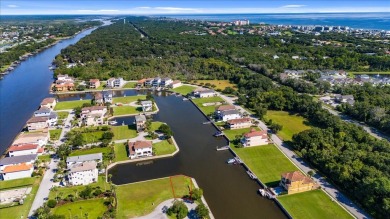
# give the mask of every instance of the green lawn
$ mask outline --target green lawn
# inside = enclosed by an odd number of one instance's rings
[[[81,219],[82,218],[97,218],[103,216],[104,212],[107,210],[104,204],[104,198],[100,198],[98,199],[84,200],[71,203],[68,203],[55,208],[52,210],[53,214],[57,215],[61,215],[65,216],[66,219],[74,218],[76,217]],[[87,212],[87,217],[86,215]]]
[[[113,104],[118,103],[122,103],[124,104],[133,102],[138,100],[139,99],[144,100],[146,99],[146,95],[139,95],[137,96],[132,96],[118,97],[114,97],[113,100]]]
[[[84,103],[91,103],[91,100],[78,100],[74,101],[68,101],[58,102],[55,107],[55,110],[60,110],[73,109],[77,107],[81,107]]]
[[[227,129],[223,130],[223,132],[230,141],[234,140],[238,134],[239,135],[242,136],[244,134],[250,132],[251,129],[260,130],[258,127],[252,127],[248,128],[240,129],[236,129],[230,130],[232,129]]]
[[[114,134],[114,136],[113,140],[115,140],[128,139],[133,138],[137,136],[137,133],[135,125],[126,125],[122,126],[111,126],[111,129]]]
[[[289,195],[285,195],[278,197],[278,199],[284,207],[291,215],[293,218],[300,219],[312,218],[321,219],[338,218],[336,219],[349,218],[353,218],[342,208],[338,204],[334,202],[321,190],[315,190]]]
[[[55,129],[53,130],[49,130],[50,134],[50,140],[54,141],[59,140],[61,132],[62,132],[62,129]]]
[[[51,155],[40,155],[42,156],[38,156],[38,159],[42,162],[46,162],[44,163],[49,162],[50,162],[51,158]]]
[[[268,186],[277,186],[281,178],[281,174],[285,172],[295,171],[298,170],[282,152],[277,149],[275,145],[271,144],[270,145],[258,146],[254,147],[242,148],[238,148],[232,147],[237,154],[248,166],[257,176],[260,180]]]
[[[139,114],[142,110],[142,108],[141,107],[125,106],[119,106],[117,107],[112,107],[113,111],[113,116],[127,115],[134,114]]]
[[[282,111],[276,111],[268,110],[266,116],[267,119],[272,119],[272,121],[277,123],[283,126],[282,130],[278,132],[277,136],[280,136],[283,140],[287,141],[291,141],[293,135],[308,129],[311,127],[305,124],[307,120],[301,116],[293,114],[288,113],[290,112]]]
[[[163,141],[153,144],[153,148],[155,155],[164,155],[173,153],[176,149],[176,148],[173,143],[171,145],[167,140],[163,140]]]
[[[93,143],[100,142],[103,135],[104,131],[96,131],[94,132],[82,133],[82,135],[84,139],[84,140],[87,144],[89,143]]]
[[[125,84],[122,88],[135,88],[137,84],[137,82],[129,82]]]
[[[204,103],[224,102],[225,102],[221,97],[217,96],[215,97],[204,98],[200,98],[192,99],[192,100],[201,110],[203,112],[207,115],[211,114],[211,113],[215,112],[216,105],[207,106],[203,106]]]
[[[172,89],[171,90],[171,91],[182,94],[182,95],[186,95],[196,89],[196,87],[187,85],[182,85],[182,86]]]
[[[0,190],[13,188],[14,187],[23,187],[33,185],[36,179],[37,178],[29,177],[27,178],[16,179],[14,180],[0,181]]]
[[[200,83],[203,83],[205,85],[207,83],[212,84],[210,85],[214,85],[216,86],[215,89],[219,89],[223,90],[227,87],[230,87],[234,89],[237,89],[235,84],[230,83],[230,81],[228,80],[197,80],[197,82],[196,84],[200,85]]]
[[[90,154],[98,153],[102,153],[104,157],[104,155],[109,153],[110,152],[110,148],[108,147],[96,147],[94,148],[78,150],[75,150],[70,153],[69,156],[76,156]]]
[[[155,131],[159,129],[159,127],[164,123],[162,122],[152,122],[151,125],[150,129],[151,127],[151,131]]]
[[[347,72],[355,75],[358,75],[365,74],[370,75],[378,75],[376,74],[385,75],[389,75],[390,73],[390,71],[386,71],[382,72]]]
[[[130,184],[117,186],[116,190],[118,203],[117,208],[117,218],[120,219],[137,217],[148,214],[154,210],[157,205],[166,200],[170,199],[174,197],[173,195],[170,178],[165,178],[144,182]],[[176,197],[181,197],[188,194],[189,190],[188,187],[192,183],[189,178],[182,176],[172,177],[172,182],[174,190]]]
[[[57,112],[58,116],[59,117],[57,118],[62,120],[67,118],[69,114],[69,112]]]
[[[127,160],[129,159],[127,149],[127,144],[125,143],[118,143],[114,145],[115,159],[114,161],[116,162],[121,161]]]
[[[20,186],[26,183],[32,184],[32,189],[29,195],[24,199],[24,203],[23,205],[15,206],[13,207],[0,209],[0,215],[4,217],[5,217],[5,215],[9,216],[13,216],[11,218],[19,219],[20,218],[27,218],[30,209],[34,199],[39,187],[41,178],[25,178],[23,179],[12,180],[8,181],[1,181],[0,184],[1,185],[5,182],[6,182],[6,185],[1,186],[0,187],[0,188],[4,188],[8,185],[8,188],[13,187]]]
[[[51,189],[50,193],[49,194],[49,199],[55,199],[56,195],[62,197],[60,198],[64,198],[66,197],[70,194],[74,195],[76,198],[76,193],[77,191],[77,196],[80,191],[84,190],[86,186],[81,185],[79,186],[60,187],[56,187],[56,189]],[[89,186],[93,187],[97,187],[99,186],[102,191],[108,190],[110,187],[108,183],[106,183],[105,178],[104,176],[100,175],[98,178],[98,182],[89,184]],[[57,192],[56,190],[57,188]]]

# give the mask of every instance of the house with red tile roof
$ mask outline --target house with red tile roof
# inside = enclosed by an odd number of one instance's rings
[[[10,157],[26,155],[32,154],[36,154],[38,153],[38,149],[40,148],[38,144],[23,144],[19,145],[12,145],[8,150],[8,156]]]
[[[260,131],[256,131],[255,129],[251,129],[251,131],[245,134],[241,140],[241,143],[245,146],[243,147],[256,146],[265,145],[269,144],[269,141],[267,131],[264,130]]]
[[[281,176],[280,186],[284,188],[287,192],[289,194],[293,194],[295,193],[307,191],[319,188],[319,185],[315,183],[312,179],[304,175],[299,171],[295,171],[291,172],[283,173]]]
[[[150,141],[138,141],[134,142],[128,142],[129,156],[130,159],[134,159],[144,157],[153,156],[152,147],[152,142]]]
[[[174,80],[170,85],[170,86],[172,89],[182,86],[182,82],[179,80]]]
[[[238,129],[247,128],[251,127],[252,123],[251,119],[249,118],[237,118],[239,119],[234,119],[228,120],[226,124],[227,124],[230,129]]]
[[[100,80],[98,79],[90,79],[89,82],[89,88],[91,88],[95,89],[99,87],[100,87]]]
[[[20,164],[6,166],[0,173],[0,178],[3,180],[10,180],[28,177],[31,177],[32,171],[33,173],[34,168],[33,164],[24,163],[20,163]]]

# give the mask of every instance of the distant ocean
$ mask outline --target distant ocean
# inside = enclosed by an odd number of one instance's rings
[[[248,19],[253,24],[260,23],[273,24],[277,25],[281,24],[288,25],[317,25],[340,26],[347,26],[356,29],[369,29],[390,30],[390,13],[317,13],[283,14],[213,14],[191,15],[164,15],[167,17],[182,19],[191,19],[213,21],[225,21],[227,22],[239,19]]]

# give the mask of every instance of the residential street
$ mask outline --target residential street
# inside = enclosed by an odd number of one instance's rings
[[[333,198],[338,201],[338,202],[358,219],[369,218],[369,216],[355,205],[350,199],[345,196],[332,185],[326,181],[326,179],[316,172],[313,178],[323,189],[326,192]],[[303,172],[306,173],[311,170],[310,166],[305,163],[303,159],[298,157],[276,134],[272,134],[271,138],[274,143],[285,155],[287,157]],[[233,103],[235,99],[219,93],[220,96],[224,99],[230,104],[235,105],[237,109],[238,109],[242,112],[247,112],[250,116],[250,113],[242,107]],[[259,126],[261,129],[269,131],[266,125],[260,120],[252,116],[252,118],[259,122]]]

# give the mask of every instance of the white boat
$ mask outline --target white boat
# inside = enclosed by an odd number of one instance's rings
[[[111,125],[114,125],[118,123],[116,120],[112,120],[114,121],[109,121],[110,126]]]
[[[257,179],[257,178],[251,171],[247,171],[247,173],[251,179]]]
[[[233,157],[232,159],[228,159],[227,162],[228,164],[232,164],[236,161]]]

